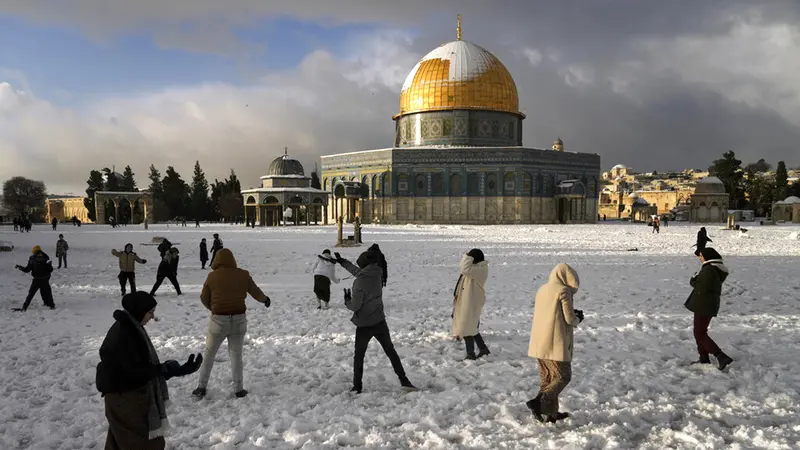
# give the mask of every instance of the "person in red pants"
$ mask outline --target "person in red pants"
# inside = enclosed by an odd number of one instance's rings
[[[734,361],[725,354],[708,334],[708,328],[712,318],[718,315],[720,307],[721,286],[729,274],[728,268],[724,265],[720,254],[714,249],[709,247],[700,249],[698,257],[702,264],[701,268],[690,280],[690,284],[694,289],[685,303],[685,307],[694,313],[693,329],[699,355],[699,359],[694,363],[699,364],[710,364],[710,354],[717,358],[719,370],[723,370]]]

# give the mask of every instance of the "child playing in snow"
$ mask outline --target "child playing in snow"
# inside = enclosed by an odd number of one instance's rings
[[[205,238],[202,238],[199,247],[200,251],[200,255],[201,269],[205,269],[206,264],[209,259],[206,240]]]
[[[330,291],[331,281],[338,284],[340,280],[336,277],[335,270],[336,260],[331,258],[331,250],[325,249],[320,256],[319,254],[313,264],[311,269],[314,276],[314,292],[318,299],[318,309],[322,309],[324,304],[324,309],[328,309],[330,298]]]

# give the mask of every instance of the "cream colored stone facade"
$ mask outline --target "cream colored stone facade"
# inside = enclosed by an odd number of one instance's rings
[[[60,222],[69,222],[73,217],[77,217],[82,223],[92,223],[88,215],[89,211],[84,205],[84,198],[79,198],[68,197],[66,198],[49,198],[46,203],[46,221],[51,222],[54,217]]]

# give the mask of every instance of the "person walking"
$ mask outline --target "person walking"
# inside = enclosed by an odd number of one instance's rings
[[[539,422],[553,423],[570,417],[569,413],[559,412],[559,396],[571,380],[572,374],[571,362],[573,357],[573,330],[583,319],[583,311],[573,309],[573,298],[579,288],[579,278],[577,272],[570,266],[562,263],[555,266],[550,274],[548,282],[539,288],[536,294],[532,327],[528,355],[538,360],[540,379],[540,390],[536,397],[525,403]]]
[[[127,243],[124,248],[124,252],[120,252],[115,249],[112,249],[112,255],[118,258],[120,271],[118,277],[121,289],[121,295],[126,295],[126,283],[130,282],[131,292],[136,292],[135,273],[135,263],[146,264],[147,260],[139,258],[137,254],[133,250],[133,246],[131,243]]]
[[[318,301],[318,309],[329,309],[331,281],[338,284],[340,280],[335,275],[336,260],[332,258],[330,250],[324,249],[321,255],[318,255],[311,267],[314,279],[314,285],[313,289]]]
[[[206,240],[205,238],[202,238],[199,247],[199,253],[201,265],[201,269],[205,269],[206,264],[209,259]]]
[[[484,286],[488,278],[488,263],[484,258],[483,252],[479,249],[473,249],[463,255],[459,263],[460,274],[454,290],[454,302],[452,328],[451,332],[455,336],[463,337],[466,348],[466,360],[473,360],[491,354],[478,330],[481,315],[486,299]],[[478,355],[475,354],[475,344],[477,344],[479,351]]]
[[[150,292],[150,296],[155,296],[158,289],[163,282],[165,278],[169,279],[176,291],[177,295],[182,295],[180,287],[177,278],[177,272],[179,260],[179,251],[176,247],[172,247],[166,251],[157,269],[157,279]]]
[[[16,265],[16,268],[25,273],[31,273],[32,279],[28,294],[21,308],[14,310],[23,312],[27,310],[33,298],[37,292],[40,292],[44,305],[50,309],[55,309],[51,287],[49,282],[51,274],[53,270],[52,263],[48,255],[42,251],[40,246],[37,245],[32,248],[32,253],[26,266]]]
[[[105,445],[105,450],[161,450],[165,448],[165,433],[169,426],[167,414],[167,404],[170,398],[166,381],[172,378],[190,375],[198,370],[203,361],[201,354],[190,355],[186,363],[182,364],[174,360],[168,360],[162,363],[145,328],[151,319],[155,319],[156,300],[145,292],[140,291],[125,295],[122,300],[122,310],[116,310],[113,314],[115,322],[110,328],[100,348],[100,361],[96,369],[96,386],[103,398],[108,429]]]
[[[335,253],[336,261],[347,271],[355,277],[351,290],[345,290],[345,306],[353,312],[351,321],[356,327],[352,392],[360,394],[362,390],[362,384],[364,359],[370,341],[373,337],[379,342],[390,361],[395,373],[398,377],[402,387],[407,390],[417,390],[407,377],[399,356],[392,342],[389,328],[386,321],[382,299],[382,269],[380,265],[380,252],[371,248],[359,256],[357,260],[357,266],[342,257],[339,253]]]
[[[219,236],[219,234],[215,233],[214,235],[213,233],[214,240],[212,244],[211,253],[212,253],[211,258],[210,264],[213,265],[217,252],[223,248],[224,248],[223,243]]]
[[[59,234],[59,238],[56,245],[56,256],[58,260],[58,269],[61,269],[63,263],[64,268],[67,268],[67,253],[69,246],[67,242],[64,238],[63,234]]]
[[[53,232],[57,230],[58,220],[56,217],[53,217],[51,223]]]
[[[201,302],[212,313],[207,331],[204,355],[204,362],[201,369],[197,387],[192,394],[200,398],[205,396],[216,353],[223,342],[227,339],[235,396],[239,398],[247,396],[248,391],[244,389],[242,352],[244,339],[247,329],[246,307],[245,300],[248,294],[268,308],[271,303],[270,298],[262,292],[253,280],[248,271],[238,268],[233,253],[228,249],[220,249],[211,265],[212,272],[208,274],[201,293]]]
[[[702,250],[706,248],[707,243],[714,242],[708,237],[707,232],[705,227],[701,227],[697,234],[697,238],[695,246],[696,248],[695,253],[696,257],[700,255]]]
[[[723,283],[729,275],[729,270],[723,263],[721,255],[713,247],[702,248],[698,257],[702,264],[701,269],[689,281],[693,289],[684,306],[694,314],[693,325],[693,332],[699,356],[695,364],[711,364],[709,355],[713,355],[717,358],[719,370],[723,370],[732,363],[733,359],[726,355],[708,334],[708,328],[713,317],[718,315],[720,307],[721,288]]]

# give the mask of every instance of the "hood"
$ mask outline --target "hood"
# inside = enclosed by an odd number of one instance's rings
[[[131,253],[133,250],[133,246],[131,243],[127,243],[124,247],[124,251],[127,253]]]
[[[157,306],[157,303],[153,296],[144,291],[137,291],[125,295],[122,299],[122,306],[136,321],[141,321],[148,312]],[[115,319],[117,315],[115,311]]]
[[[372,249],[369,249],[360,255],[357,260],[357,266],[362,269],[367,267],[367,266],[376,264],[380,262],[380,252]]]
[[[721,281],[724,282],[729,274],[729,269],[726,267],[721,259],[716,259],[712,260],[709,260],[703,263],[703,266],[710,266],[717,270]]]
[[[476,264],[483,262],[485,260],[483,252],[479,249],[476,248],[471,250],[466,254],[473,258],[473,263]]]
[[[560,285],[570,289],[574,293],[578,291],[580,281],[577,272],[572,267],[564,263],[562,263],[555,266],[551,272],[549,278],[549,283]]]
[[[214,259],[214,263],[211,265],[212,271],[222,267],[227,268],[237,268],[237,264],[233,254],[230,249],[224,248],[218,251]]]
[[[171,247],[169,251],[171,254],[178,255],[179,253],[179,251],[177,247]]]
[[[381,279],[383,273],[381,267],[376,264],[372,264],[360,269],[358,273],[357,278],[374,278]]]

